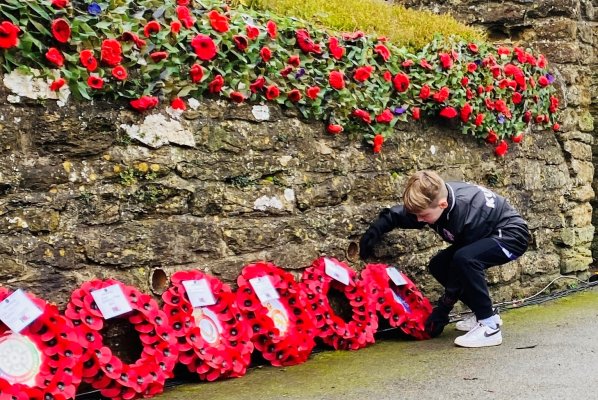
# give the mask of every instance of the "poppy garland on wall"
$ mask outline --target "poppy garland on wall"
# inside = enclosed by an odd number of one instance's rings
[[[5,400],[47,399],[62,400],[73,399],[81,379],[82,368],[80,360],[83,351],[72,322],[60,315],[56,306],[47,303],[31,294],[18,290],[14,292],[0,286],[0,302],[4,312],[10,314],[11,322],[6,321],[12,328],[0,321],[0,399]]]
[[[306,299],[300,285],[295,280],[292,274],[269,262],[259,262],[245,266],[238,278],[237,303],[246,320],[252,332],[252,340],[257,350],[261,352],[262,356],[274,366],[288,366],[306,362],[315,344],[314,338],[315,330],[311,317],[307,312]]]
[[[83,376],[84,380],[100,391],[101,395],[113,399],[132,399],[140,397],[150,397],[163,391],[165,380],[172,377],[174,367],[178,359],[176,338],[169,324],[166,314],[158,307],[158,303],[149,294],[143,294],[137,289],[112,279],[88,281],[74,291],[65,311],[65,316],[70,319],[79,330],[81,341],[85,347]],[[112,350],[103,344],[102,330],[107,320],[114,317],[126,318],[138,333],[143,348],[140,357],[134,363],[128,364],[113,354]]]
[[[432,309],[430,302],[418,289],[412,281],[395,267],[384,264],[368,264],[361,274],[364,285],[367,289],[368,296],[375,305],[377,311],[389,322],[392,327],[398,327],[408,335],[418,339],[426,339],[430,337],[425,333],[424,324]]]
[[[229,285],[223,283],[218,279],[197,270],[175,272],[171,278],[171,287],[162,295],[165,312],[178,340],[179,360],[182,364],[186,365],[190,372],[197,373],[201,379],[211,381],[222,378],[239,377],[244,375],[250,362],[253,349],[249,327],[243,320],[236,303],[236,298]]]
[[[327,344],[336,349],[356,350],[375,342],[374,335],[378,326],[377,316],[373,304],[369,301],[366,291],[361,282],[357,280],[357,273],[345,264],[333,258],[321,257],[314,261],[304,272],[302,278],[302,286],[307,295],[310,310],[317,329],[317,335]],[[346,321],[332,309],[328,296],[331,288],[343,294],[349,301],[352,313],[351,320]]]

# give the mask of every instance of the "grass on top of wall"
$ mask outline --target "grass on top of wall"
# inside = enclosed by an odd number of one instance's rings
[[[351,31],[360,30],[370,34],[375,34],[388,37],[396,46],[404,46],[411,50],[418,50],[422,48],[432,40],[437,33],[445,37],[455,35],[467,40],[486,40],[485,34],[478,30],[458,22],[451,15],[439,15],[426,11],[418,11],[409,9],[380,0],[231,0],[233,6],[241,4],[257,9],[270,10],[279,15],[283,15],[307,20],[327,28],[338,31]]]

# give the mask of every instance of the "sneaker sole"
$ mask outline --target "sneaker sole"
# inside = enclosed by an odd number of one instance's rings
[[[502,338],[501,336],[500,340],[496,340],[491,342],[479,343],[459,343],[457,339],[455,339],[455,345],[466,348],[475,348],[488,347],[497,346],[502,344]]]

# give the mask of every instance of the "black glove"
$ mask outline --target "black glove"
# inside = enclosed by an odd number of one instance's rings
[[[442,307],[434,307],[432,312],[427,319],[425,323],[425,330],[432,338],[438,336],[442,333],[444,328],[449,322],[449,313]]]
[[[364,234],[361,238],[359,244],[359,254],[361,259],[364,260],[370,257],[373,253],[373,248],[378,242],[380,238],[378,234],[375,230],[370,228]]]
[[[425,331],[432,337],[437,337],[442,333],[444,328],[449,322],[449,314],[457,301],[457,298],[445,294],[439,298],[436,305],[427,319],[425,323]]]

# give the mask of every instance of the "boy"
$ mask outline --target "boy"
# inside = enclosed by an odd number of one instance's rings
[[[373,248],[383,234],[395,228],[420,229],[429,226],[451,245],[441,251],[430,260],[428,270],[445,289],[425,324],[426,330],[432,338],[438,336],[449,322],[449,313],[459,299],[474,312],[475,318],[457,323],[457,329],[469,332],[455,339],[455,344],[464,347],[482,347],[500,345],[502,341],[500,317],[493,311],[485,276],[485,269],[515,260],[526,251],[530,237],[526,222],[507,202],[504,198],[483,187],[462,182],[446,182],[434,171],[420,171],[411,176],[407,183],[403,196],[403,205],[397,205],[389,209],[383,209],[377,220],[372,223],[360,240],[360,258],[365,259],[372,255]]]

